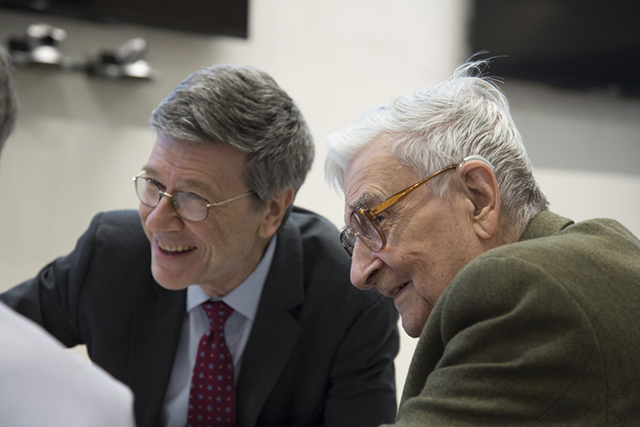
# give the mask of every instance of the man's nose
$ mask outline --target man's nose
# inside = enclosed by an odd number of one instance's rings
[[[369,249],[366,245],[361,242],[357,242],[354,246],[352,256],[352,260],[350,272],[350,278],[353,285],[360,289],[365,290],[375,286],[376,284],[376,276],[379,270],[382,265],[382,261],[376,256],[376,253]]]
[[[174,207],[173,200],[170,194],[161,191],[162,196],[157,206],[153,208],[147,217],[145,223],[147,229],[152,232],[167,231],[175,231],[181,229],[184,224],[181,218],[177,213]]]

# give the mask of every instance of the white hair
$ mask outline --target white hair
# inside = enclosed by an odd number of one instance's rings
[[[376,138],[385,135],[393,153],[401,164],[422,176],[426,176],[444,167],[458,163],[464,158],[471,155],[481,155],[493,165],[502,198],[502,207],[507,225],[523,227],[541,210],[547,209],[548,201],[540,189],[533,176],[531,164],[511,114],[507,98],[491,79],[482,76],[481,71],[488,64],[488,60],[467,62],[458,67],[449,79],[430,88],[416,92],[411,96],[396,98],[365,113],[356,124],[341,132],[334,132],[327,137],[328,153],[325,163],[325,173],[327,182],[339,191],[344,191],[345,171],[350,162]],[[450,180],[434,180],[431,186],[442,196],[448,193]]]

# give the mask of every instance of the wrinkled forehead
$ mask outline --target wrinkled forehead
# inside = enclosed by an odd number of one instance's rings
[[[381,202],[399,190],[405,182],[411,181],[415,174],[406,167],[400,164],[399,160],[392,154],[391,150],[387,145],[374,141],[350,162],[346,169],[345,176],[345,219],[357,207],[371,207]]]

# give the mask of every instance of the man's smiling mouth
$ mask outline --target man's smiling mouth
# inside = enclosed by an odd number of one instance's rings
[[[389,297],[393,298],[397,297],[395,296],[410,282],[408,282],[394,289],[389,295]]]
[[[181,246],[183,245],[175,246],[171,246],[165,245],[159,242],[157,242],[158,246],[163,252],[170,253],[179,253],[188,252],[196,249],[196,247],[192,246]]]

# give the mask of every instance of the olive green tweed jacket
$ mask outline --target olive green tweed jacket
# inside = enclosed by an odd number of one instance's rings
[[[465,267],[452,281],[437,303],[420,337],[407,377],[396,426],[580,426],[640,426],[640,240],[616,221],[604,219],[576,223],[544,210],[532,220],[519,242],[486,252]]]

